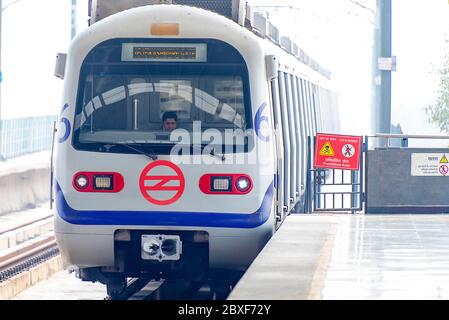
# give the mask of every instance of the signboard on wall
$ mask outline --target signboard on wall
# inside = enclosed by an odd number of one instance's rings
[[[396,56],[391,56],[393,57],[379,57],[378,60],[378,69],[382,71],[396,71]]]
[[[314,168],[328,168],[348,170],[359,170],[360,164],[360,156],[362,140],[362,136],[354,136],[330,134],[317,133],[316,140],[314,164]]]
[[[411,176],[449,176],[449,160],[448,162],[449,152],[447,155],[443,153],[411,153]]]

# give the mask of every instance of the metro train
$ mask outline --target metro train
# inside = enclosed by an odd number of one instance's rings
[[[56,239],[66,264],[73,267],[82,280],[103,282],[111,296],[126,289],[126,278],[143,276],[156,279],[184,279],[198,282],[209,276],[219,279],[223,272],[244,272],[290,212],[304,212],[307,165],[307,138],[319,131],[338,132],[337,96],[333,89],[328,73],[294,44],[269,33],[256,32],[252,26],[205,9],[177,4],[138,6],[115,13],[93,24],[74,38],[66,55],[58,55],[57,74],[64,79],[63,100],[55,142],[53,185]],[[176,123],[176,130],[166,130],[163,120],[168,117]],[[277,31],[266,20],[267,30]]]

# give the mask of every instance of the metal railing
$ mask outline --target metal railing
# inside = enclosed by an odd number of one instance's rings
[[[315,176],[314,191],[313,212],[334,211],[349,211],[354,212],[363,210],[363,152],[361,156],[360,170],[326,169],[318,169],[312,170]]]
[[[376,146],[389,148],[394,147],[398,147],[405,148],[409,147],[409,140],[413,139],[426,140],[449,140],[449,135],[433,135],[411,134],[397,134],[381,133],[377,133],[374,135],[369,135],[366,137],[372,140],[378,139]]]
[[[51,148],[53,124],[57,119],[57,115],[52,115],[50,116],[34,117],[2,120],[0,125],[1,131],[0,140],[0,160],[6,160],[23,155],[41,151],[48,150]]]
[[[363,210],[364,194],[364,172],[366,149],[366,139],[362,140],[359,164],[359,169],[355,170],[323,168],[313,168],[315,151],[311,152],[315,148],[311,143],[313,139],[308,138],[308,173],[307,177],[308,181],[307,186],[307,199],[306,208],[309,213],[320,212],[338,212],[336,211],[356,213]]]

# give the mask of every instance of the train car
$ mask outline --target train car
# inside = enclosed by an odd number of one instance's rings
[[[254,16],[265,24],[265,31],[276,31],[275,27],[245,6],[236,19],[201,8],[176,4],[139,6],[108,15],[96,21],[72,41],[67,55],[58,55],[57,74],[64,79],[64,91],[55,152],[53,182],[55,209],[55,231],[58,244],[67,265],[75,267],[81,280],[103,282],[111,296],[125,290],[127,277],[180,279],[199,282],[210,276],[214,279],[223,278],[221,271],[242,272],[247,268],[290,212],[303,210],[307,170],[307,137],[321,130],[337,131],[336,97],[329,84],[329,75],[292,42],[255,30]]]

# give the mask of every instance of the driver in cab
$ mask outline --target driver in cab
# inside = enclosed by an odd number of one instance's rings
[[[163,126],[163,130],[166,132],[171,132],[176,129],[177,125],[177,114],[174,112],[169,111],[171,112],[166,112],[164,113],[162,118]]]

